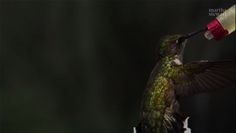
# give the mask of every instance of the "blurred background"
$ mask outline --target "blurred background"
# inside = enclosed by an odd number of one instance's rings
[[[0,95],[1,99],[0,114],[0,133],[132,133],[132,127],[137,125],[141,98],[149,75],[158,58],[156,49],[159,44],[159,39],[166,35],[191,32],[203,27],[216,17],[209,14],[209,9],[226,9],[236,2],[232,0],[207,0],[184,0],[180,1],[170,0],[125,0],[119,1],[115,0],[53,1],[19,0],[0,0],[0,48],[1,58]],[[236,133],[235,123],[236,115],[236,86],[223,90],[214,92],[210,94],[202,94],[181,99],[182,111],[191,117],[190,123],[193,133]],[[235,59],[235,33],[220,41],[209,41],[203,38],[202,34],[188,41],[184,57],[184,62],[203,59],[217,60],[224,59]]]

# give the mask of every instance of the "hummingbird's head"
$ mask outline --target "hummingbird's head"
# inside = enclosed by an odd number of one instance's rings
[[[161,42],[160,49],[160,54],[161,56],[172,55],[182,55],[183,53],[184,48],[187,41],[187,40],[183,38],[183,35],[182,35],[176,34],[178,35],[173,35],[164,37]]]

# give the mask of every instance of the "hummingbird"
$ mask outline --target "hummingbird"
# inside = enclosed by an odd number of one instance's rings
[[[188,118],[183,115],[179,110],[180,105],[178,100],[179,98],[192,95],[228,87],[234,80],[236,64],[234,60],[230,60],[214,61],[203,60],[195,61],[187,63],[183,63],[183,59],[184,49],[188,40],[186,39],[193,35],[193,34],[186,36],[177,34],[175,35],[167,36],[162,39],[160,46],[160,60],[156,64],[154,68],[151,73],[146,86],[141,103],[140,122],[136,128],[136,133],[184,133],[185,129],[184,122]]]

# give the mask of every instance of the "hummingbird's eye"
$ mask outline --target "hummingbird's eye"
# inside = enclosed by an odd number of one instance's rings
[[[176,40],[177,45],[178,44],[182,43],[183,39],[182,41],[182,38],[180,38]]]
[[[186,40],[186,37],[184,36],[181,37],[176,40],[176,43],[180,44]]]

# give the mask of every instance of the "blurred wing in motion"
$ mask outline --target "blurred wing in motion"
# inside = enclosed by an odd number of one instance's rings
[[[204,60],[200,60],[202,61],[198,61],[185,64],[181,69],[179,73],[179,77],[177,81],[175,81],[175,86],[176,95],[179,96],[183,96],[195,94],[203,92],[207,92],[213,90],[223,88],[225,88],[231,85],[232,85],[233,81],[235,81],[236,63],[236,60],[231,60],[212,62]]]

